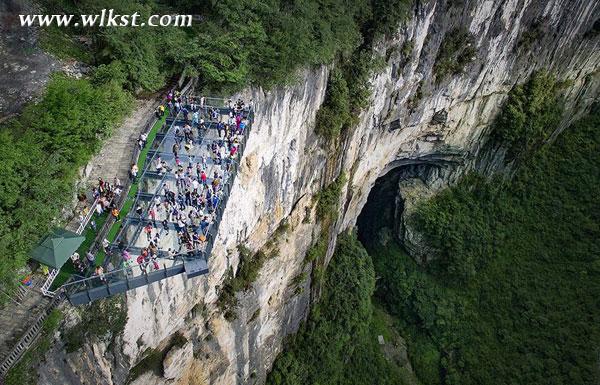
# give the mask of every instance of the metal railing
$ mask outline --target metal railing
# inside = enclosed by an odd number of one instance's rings
[[[56,295],[56,292],[50,290],[50,289],[56,278],[59,275],[60,269],[54,269],[54,268],[50,270],[46,279],[40,290],[44,296],[53,297]],[[89,223],[95,212],[95,208],[99,201],[101,197],[97,197],[94,201],[86,216],[81,222],[76,232],[77,234],[81,235]]]
[[[81,222],[77,230],[76,231],[77,234],[81,234],[87,226],[94,214],[96,206],[100,200],[100,196],[98,196],[94,201],[91,206],[88,213],[84,219]]]

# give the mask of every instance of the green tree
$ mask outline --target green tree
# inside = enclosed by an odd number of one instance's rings
[[[542,71],[536,73],[524,84],[515,86],[504,105],[493,126],[493,137],[506,144],[512,157],[523,154],[529,154],[547,140],[557,127],[562,115],[561,105],[557,97],[558,87],[556,79],[547,72]]]

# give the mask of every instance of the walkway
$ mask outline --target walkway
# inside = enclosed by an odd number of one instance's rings
[[[169,118],[154,140],[140,176],[136,198],[127,217],[122,219],[119,232],[111,245],[107,248],[108,256],[105,260],[105,272],[67,284],[64,288],[71,303],[77,305],[143,286],[174,275],[185,273],[188,278],[208,273],[208,260],[226,203],[238,169],[238,162],[242,155],[250,127],[252,113],[245,110],[237,110],[235,119],[229,107],[208,107],[198,108],[199,118],[205,121],[204,127],[185,119],[181,110],[175,118]],[[186,105],[185,109],[190,111],[188,118],[192,117],[193,106]],[[216,128],[220,121],[221,131]],[[225,129],[228,122],[231,129]]]

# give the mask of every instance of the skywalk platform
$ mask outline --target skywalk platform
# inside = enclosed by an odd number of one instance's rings
[[[208,262],[229,196],[239,168],[239,161],[243,155],[247,139],[252,126],[253,112],[250,108],[240,112],[247,123],[243,133],[236,136],[238,147],[235,157],[228,156],[222,161],[215,157],[212,150],[213,143],[220,145],[224,143],[224,131],[218,133],[217,124],[219,119],[226,123],[229,118],[230,108],[221,106],[205,106],[197,109],[204,120],[206,129],[192,127],[193,135],[192,143],[182,141],[181,133],[186,122],[180,110],[176,116],[169,117],[154,138],[143,169],[138,177],[136,198],[127,216],[121,219],[119,231],[114,241],[106,249],[107,256],[104,265],[104,274],[77,278],[61,287],[72,305],[80,305],[145,286],[183,273],[188,279],[209,273]],[[198,227],[186,223],[182,230],[181,223],[162,207],[166,190],[184,194],[185,189],[178,182],[177,170],[190,171],[196,176],[196,167],[201,167],[207,176],[206,185],[212,184],[214,178],[218,178],[219,192],[218,203],[196,214],[207,219],[209,224],[201,230],[206,239],[190,248],[181,244],[178,231],[193,231]],[[157,261],[159,269],[152,262],[140,265],[135,262],[144,249],[148,247],[151,239],[158,242]],[[210,109],[217,109],[219,117],[215,119],[210,118]],[[179,207],[187,215],[192,205],[185,204]],[[181,144],[177,156],[173,152],[173,146],[176,142]],[[127,262],[122,258],[125,249],[131,257]],[[145,229],[148,224],[152,224],[152,230],[149,237]],[[149,212],[153,207],[155,215],[153,220]],[[192,111],[188,104],[185,109]],[[162,162],[163,167],[156,168]]]

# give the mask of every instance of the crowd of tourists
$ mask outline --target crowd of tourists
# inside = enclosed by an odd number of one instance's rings
[[[159,258],[172,259],[181,254],[196,255],[202,251],[207,243],[211,226],[215,220],[217,211],[224,199],[224,187],[229,179],[233,162],[238,161],[239,147],[248,124],[248,116],[251,106],[240,100],[227,102],[227,112],[206,105],[206,99],[181,96],[178,92],[169,92],[166,104],[158,107],[154,113],[160,118],[167,113],[176,119],[174,128],[168,135],[168,147],[162,148],[149,161],[148,170],[164,177],[160,189],[150,202],[137,201],[132,214],[141,221],[143,236],[128,241],[120,240],[115,250],[106,250],[119,258],[122,267],[131,273],[136,264],[143,273],[159,269]],[[106,194],[106,199],[99,200],[98,214],[107,210],[118,218],[119,214],[111,204],[122,191],[122,185],[115,180],[112,184],[100,180],[93,193]],[[140,174],[137,164],[132,164],[129,173],[132,181],[136,181]],[[103,267],[98,265],[94,273],[102,280],[106,280]],[[136,143],[143,149],[148,139],[147,134],[142,134]],[[87,255],[88,262],[92,262],[93,255]],[[108,271],[115,269],[110,263]],[[138,256],[139,246],[143,245]],[[132,250],[135,245],[135,256]]]

